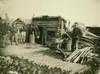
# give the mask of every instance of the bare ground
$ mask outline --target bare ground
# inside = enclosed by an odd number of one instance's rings
[[[51,50],[47,47],[43,47],[42,45],[34,44],[20,44],[18,45],[9,45],[8,47],[4,48],[1,49],[0,52],[1,55],[15,55],[19,57],[22,57],[29,60],[29,61],[33,61],[39,64],[48,65],[50,67],[57,67],[62,69],[63,70],[71,71],[73,72],[71,73],[76,72],[82,69],[87,67],[88,66],[84,65],[68,62],[64,61],[62,61],[62,56],[60,54],[56,53],[52,50]]]

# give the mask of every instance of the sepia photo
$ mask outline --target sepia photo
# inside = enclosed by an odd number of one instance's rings
[[[0,0],[0,74],[100,74],[100,0]]]

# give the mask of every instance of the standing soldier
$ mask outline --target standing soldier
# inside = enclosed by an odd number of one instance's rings
[[[39,30],[38,26],[35,26],[34,29],[34,33],[35,39],[35,43],[40,43],[38,41],[40,33]]]
[[[0,42],[2,42],[2,47],[5,47],[6,43],[6,35],[7,31],[5,26],[1,17],[0,18]]]
[[[78,26],[79,25],[78,22],[75,22],[74,24],[74,28],[72,34],[72,51],[76,50],[77,48],[78,50],[78,42],[80,38],[82,35],[82,33]]]
[[[4,25],[3,23],[1,27],[3,28],[1,28],[2,34],[2,38],[3,42],[2,40],[3,44],[3,47],[7,46],[6,45],[7,40],[6,42],[7,35],[7,31],[5,23]]]
[[[21,29],[21,41],[24,45],[26,38],[26,29],[27,28],[23,27]]]
[[[30,43],[35,43],[35,37],[34,26],[31,25],[30,36]]]
[[[12,26],[10,32],[11,30],[11,45],[13,44],[14,38],[17,46],[18,44],[18,33],[16,32],[18,32],[17,28],[13,27]]]

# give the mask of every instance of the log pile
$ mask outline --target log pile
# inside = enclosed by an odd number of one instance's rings
[[[90,68],[91,72],[92,73],[82,73],[87,69],[85,68],[83,69],[78,71],[76,74],[95,74],[95,73],[100,66],[99,63],[100,65],[100,59],[98,54],[94,53],[94,49],[93,51],[94,47],[92,46],[88,47],[86,47],[82,49],[78,49],[73,52],[66,60],[68,62],[72,62],[77,63],[84,64],[90,67],[91,69]],[[88,70],[88,72],[89,72],[89,71]]]
[[[80,63],[82,64],[86,62],[87,58],[86,57],[92,52],[91,48],[93,47],[86,47],[82,49],[78,49],[73,52],[73,53],[65,60],[69,62]]]
[[[99,39],[100,41],[100,37],[97,36],[90,32],[86,31],[87,32],[84,32],[80,40],[83,41],[87,42],[94,45],[95,44],[96,45],[98,41]]]
[[[92,58],[91,59],[93,58],[91,57],[96,57],[94,58],[99,57],[97,56],[99,55],[94,52],[98,49],[95,48],[99,47],[97,45],[97,43],[99,43],[100,38],[97,36],[89,32],[84,32],[82,37],[81,38],[79,44],[80,42],[79,47],[79,49],[75,50],[66,60],[66,61],[71,62],[85,64],[83,63],[87,63],[88,59]]]

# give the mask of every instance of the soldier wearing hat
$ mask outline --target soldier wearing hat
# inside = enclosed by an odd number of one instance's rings
[[[74,26],[72,33],[72,47],[71,45],[72,51],[73,51],[77,49],[78,49],[78,42],[80,38],[82,35],[82,33],[78,26],[79,26],[79,23],[77,22],[75,22],[73,28]]]

